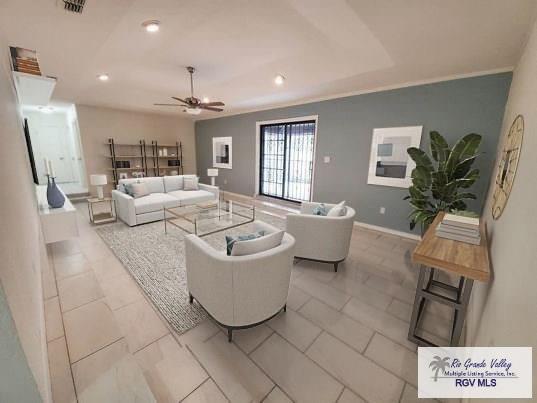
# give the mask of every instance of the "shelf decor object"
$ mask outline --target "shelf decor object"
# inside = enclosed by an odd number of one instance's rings
[[[48,204],[51,208],[62,208],[65,202],[65,198],[64,194],[60,191],[55,182],[55,172],[53,166],[52,161],[46,158],[44,160],[45,166],[45,170],[47,178],[47,183],[46,196]]]
[[[52,175],[47,175],[48,180],[47,189],[47,199],[48,203],[51,208],[62,208],[65,202],[65,197],[61,191],[60,191],[55,182],[55,177],[51,176]]]
[[[524,120],[522,115],[518,115],[514,120],[504,141],[493,192],[492,214],[493,220],[498,220],[502,214],[509,198],[514,182],[520,157],[524,132]]]
[[[91,175],[90,176],[90,182],[92,186],[96,186],[97,190],[98,199],[103,199],[104,197],[103,188],[107,183],[107,176],[103,174],[93,174]]]
[[[211,185],[214,186],[215,186],[215,177],[219,176],[218,175],[218,169],[213,168],[209,168],[208,170],[207,168],[207,176],[211,178]]]

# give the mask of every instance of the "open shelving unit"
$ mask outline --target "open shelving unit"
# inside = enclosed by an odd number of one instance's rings
[[[119,182],[121,172],[130,173],[127,177],[132,177],[134,172],[142,173],[145,177],[147,174],[147,169],[145,149],[145,141],[141,140],[136,144],[116,143],[113,138],[110,138],[107,143],[109,150],[109,155],[105,157],[109,158],[111,162],[111,166],[108,170],[112,176],[112,181],[115,185]]]
[[[174,144],[160,144],[156,141],[151,141],[151,144],[147,144],[145,140],[141,140],[137,143],[130,144],[122,143],[117,143],[111,137],[106,144],[110,153],[105,157],[111,160],[111,165],[108,169],[111,176],[111,183],[117,184],[122,173],[127,174],[127,177],[138,177],[135,175],[152,176],[161,176],[175,174],[183,174],[183,160],[182,143],[179,141]]]
[[[152,152],[151,156],[153,161],[153,168],[154,176],[159,176],[170,175],[174,170],[181,176],[183,173],[183,162],[182,143],[177,141],[174,145],[166,144],[160,144],[156,141],[152,141],[151,146]]]

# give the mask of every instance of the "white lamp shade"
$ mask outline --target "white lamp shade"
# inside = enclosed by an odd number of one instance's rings
[[[209,168],[208,170],[207,168],[207,176],[212,177],[217,177],[218,175],[218,169],[213,168]]]
[[[107,184],[107,176],[103,174],[93,174],[95,175],[90,175],[90,181],[91,185],[96,186],[102,186]]]

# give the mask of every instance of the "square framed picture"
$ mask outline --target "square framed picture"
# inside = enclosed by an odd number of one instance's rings
[[[232,137],[213,137],[213,167],[218,168],[228,169],[232,169]]]
[[[406,151],[410,147],[419,147],[422,133],[422,126],[411,126],[409,127],[377,128],[373,130],[368,176],[368,184],[407,188],[411,185],[411,174],[416,165]]]

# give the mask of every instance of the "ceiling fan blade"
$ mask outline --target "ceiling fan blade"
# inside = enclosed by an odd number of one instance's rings
[[[219,102],[214,102],[202,103],[202,105],[207,106],[224,106],[226,105],[222,102],[218,101]]]
[[[198,106],[200,107],[199,108],[208,110],[220,112],[224,110],[220,108],[218,108],[207,106],[203,104],[202,104]]]
[[[152,105],[159,106],[170,106],[183,107],[183,105],[175,104],[159,103],[155,103]]]
[[[171,98],[184,103],[187,104],[189,103],[185,100],[175,97],[172,96]]]

